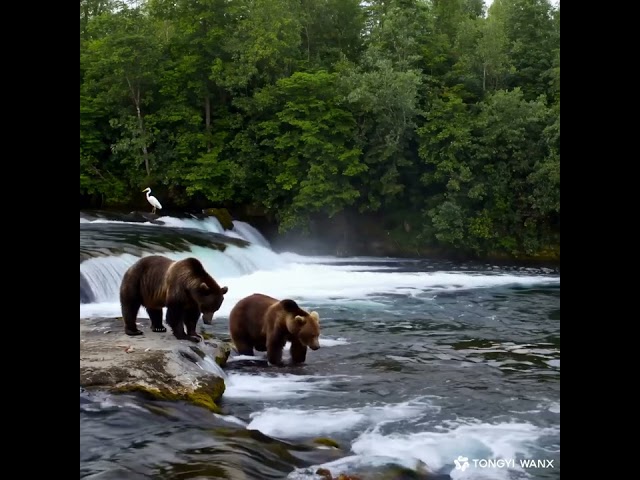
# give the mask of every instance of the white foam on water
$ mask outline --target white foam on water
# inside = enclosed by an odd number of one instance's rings
[[[234,373],[228,375],[224,397],[230,399],[248,399],[271,400],[288,399],[293,397],[300,398],[315,395],[325,395],[330,392],[326,389],[334,382],[336,377],[306,376],[287,374],[280,374],[273,376],[267,376],[255,374]]]
[[[330,265],[310,264],[286,264],[280,256],[265,247],[253,245],[243,248],[230,245],[223,252],[200,247],[193,247],[190,252],[170,253],[169,257],[177,260],[191,256],[199,258],[209,273],[222,285],[228,286],[229,291],[216,317],[227,317],[235,304],[244,297],[259,292],[281,299],[291,298],[299,302],[301,307],[311,310],[328,302],[335,306],[338,302],[349,308],[381,308],[385,304],[371,300],[384,294],[403,293],[419,294],[428,291],[481,288],[514,284],[559,284],[559,277],[515,275],[491,275],[445,272],[369,272],[341,270]],[[118,297],[119,285],[126,269],[136,261],[137,257],[126,254],[119,256],[92,258],[81,263],[80,267],[96,298],[96,304],[116,304],[117,308],[109,310],[109,306],[97,307],[102,314],[119,314]],[[94,309],[81,304],[81,312],[88,313]]]
[[[213,416],[222,420],[229,423],[240,426],[245,427],[247,426],[247,423],[240,419],[234,416],[230,415],[223,415],[215,413],[213,413]]]
[[[428,404],[420,402],[406,402],[398,404],[387,404],[379,406],[369,406],[347,409],[287,409],[272,407],[251,414],[251,421],[246,428],[256,429],[267,435],[279,438],[297,438],[309,436],[318,436],[348,431],[358,427],[364,428],[386,422],[416,417],[429,408]]]
[[[559,284],[560,276],[498,273],[434,271],[426,272],[405,272],[395,271],[392,266],[382,265],[372,268],[353,264],[359,262],[378,263],[382,262],[393,263],[394,259],[367,257],[342,258],[323,256],[308,257],[288,252],[279,254],[272,251],[263,236],[252,226],[243,222],[235,222],[233,232],[251,242],[246,248],[228,244],[224,251],[194,246],[188,252],[174,252],[166,255],[176,260],[192,256],[200,259],[208,272],[220,283],[230,288],[218,316],[227,316],[235,303],[242,298],[257,292],[264,293],[280,299],[289,298],[306,303],[303,308],[314,308],[315,304],[342,302],[350,308],[365,304],[357,302],[374,302],[379,297],[387,294],[420,295],[426,292],[433,292],[492,287],[506,285]],[[139,258],[125,253],[124,255],[94,258],[82,262],[80,268],[95,297],[95,303],[117,303],[119,286],[125,271]],[[164,216],[159,219],[173,227],[196,228],[203,231],[219,233],[224,232],[215,216],[204,219],[183,219]],[[97,219],[94,223],[136,223]]]
[[[450,474],[453,480],[485,478],[497,479],[510,477],[509,468],[481,468],[476,466],[472,459],[500,459],[507,460],[514,459],[512,470],[523,472],[517,458],[536,458],[537,454],[533,450],[536,442],[543,436],[558,434],[558,428],[541,428],[528,423],[491,423],[473,422],[440,428],[436,431],[429,431],[406,434],[384,434],[376,427],[362,434],[352,443],[351,450],[353,455],[328,463],[311,467],[308,471],[314,471],[318,468],[327,468],[336,476],[342,473],[348,473],[364,466],[378,466],[393,463],[412,469],[424,464],[431,470],[437,471],[445,467],[451,466]],[[464,471],[454,468],[454,460],[459,456],[468,457],[471,466]],[[307,469],[300,469],[288,478],[299,478]]]
[[[266,353],[261,354],[263,355],[236,355],[230,354],[232,355],[228,358],[227,363],[239,361],[266,361]],[[262,352],[257,352],[260,353]]]
[[[324,336],[320,336],[319,340],[321,347],[330,347],[346,345],[350,344],[350,342],[346,339],[341,337],[336,339],[323,337]]]
[[[262,271],[282,267],[283,263],[277,254],[266,248],[258,245],[250,245],[246,247],[240,247],[233,245],[228,245],[224,252],[203,247],[193,246],[190,251],[169,253],[165,255],[175,260],[180,260],[192,256],[198,258],[203,264],[206,270],[221,284],[229,279],[241,277],[251,272]],[[119,301],[119,287],[126,270],[140,258],[130,254],[123,254],[118,256],[96,257],[83,261],[80,265],[80,271],[87,281],[96,299],[95,303],[114,303]],[[152,254],[144,254],[148,256]]]
[[[165,227],[163,226],[182,228],[188,228],[208,232],[225,234],[224,229],[217,218],[213,217],[208,217],[203,219],[187,218],[180,218],[168,216],[160,216],[156,219],[164,224],[154,223],[147,221],[143,222],[114,220],[100,218],[89,220],[80,216],[80,223],[103,224],[118,224],[141,225],[151,225],[159,227]]]
[[[548,402],[541,403],[537,405],[537,408],[547,410],[552,413],[556,413],[559,414],[560,412],[560,403],[558,402],[546,401]]]
[[[353,263],[390,263],[402,261],[411,263],[421,261],[418,259],[400,259],[388,257],[353,256],[349,257],[323,256],[310,256],[302,255],[292,252],[282,252],[280,254],[283,258],[292,263],[311,263],[330,264]]]
[[[326,338],[320,336],[319,341],[321,347],[331,347],[345,345],[349,344],[350,342],[343,338],[334,339]],[[291,342],[287,341],[283,349],[286,359],[286,354],[288,354],[291,346]]]
[[[165,226],[195,229],[208,232],[224,234],[225,231],[218,219],[215,217],[211,216],[204,219],[197,219],[179,218],[168,216],[160,216],[157,220],[164,222]]]
[[[330,265],[310,264],[286,264],[270,270],[259,270],[241,277],[230,278],[225,282],[229,287],[228,297],[234,301],[224,304],[220,314],[226,316],[237,300],[257,292],[263,293],[277,298],[291,298],[297,301],[306,303],[303,308],[311,309],[315,307],[314,302],[342,300],[346,302],[357,300],[366,300],[370,297],[396,293],[409,294],[418,294],[428,291],[482,288],[516,284],[552,284],[559,283],[559,277],[515,275],[491,275],[445,272],[392,272],[382,271],[372,272],[341,270]]]
[[[234,220],[233,223],[233,231],[246,240],[253,244],[262,246],[268,248],[272,247],[267,240],[257,229],[248,223],[242,221]]]
[[[196,364],[203,370],[207,372],[215,375],[226,380],[228,379],[228,375],[217,363],[213,358],[205,354],[204,358],[200,358]]]
[[[107,393],[101,391],[94,392],[89,399],[90,401],[80,403],[80,410],[88,412],[98,412],[108,410],[115,410],[125,408],[129,408],[146,412],[146,409],[132,402],[125,396],[124,397]]]
[[[118,301],[118,294],[122,277],[125,271],[140,258],[130,254],[124,254],[118,256],[100,257],[92,258],[85,261],[80,264],[80,272],[85,278],[95,297],[95,303],[105,303]]]
[[[155,225],[149,221],[143,222],[124,221],[118,220],[111,220],[99,218],[98,219],[90,220],[80,217],[80,223],[103,224],[119,224],[142,225]]]

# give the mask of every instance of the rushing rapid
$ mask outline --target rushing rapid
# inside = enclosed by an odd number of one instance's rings
[[[133,396],[113,396],[81,393],[81,477],[120,478],[314,478],[319,466],[335,474],[352,472],[370,475],[402,467],[419,473],[425,469],[452,478],[559,478],[560,444],[560,276],[552,269],[445,263],[414,259],[310,257],[273,251],[268,242],[252,225],[235,221],[233,230],[224,230],[215,219],[158,218],[156,223],[114,221],[81,216],[81,292],[80,317],[88,321],[119,316],[118,289],[123,272],[143,255],[161,252],[174,259],[194,255],[229,292],[209,331],[228,339],[228,313],[240,298],[255,292],[294,299],[306,308],[319,311],[321,318],[321,349],[309,353],[304,366],[277,368],[267,365],[263,354],[240,356],[232,354],[225,369],[227,387],[221,403],[225,415],[213,415],[190,405],[156,403]],[[316,437],[328,437],[340,444],[342,455],[305,448]],[[539,460],[536,469],[522,460]]]

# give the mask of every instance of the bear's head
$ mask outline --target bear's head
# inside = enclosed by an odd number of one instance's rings
[[[309,313],[300,308],[293,300],[288,299],[281,302],[285,310],[288,314],[286,321],[288,331],[298,339],[303,345],[308,347],[315,351],[320,348],[319,339],[320,332],[319,317],[318,313],[314,311]]]
[[[196,301],[203,316],[203,322],[206,324],[212,324],[214,313],[218,311],[224,299],[224,295],[228,292],[228,287],[214,288],[210,288],[206,283],[202,282],[195,290],[193,293],[193,297]]]
[[[318,313],[314,311],[305,316],[298,314],[295,318],[296,323],[301,326],[297,337],[301,343],[315,351],[320,348],[319,339],[320,332],[319,317]]]

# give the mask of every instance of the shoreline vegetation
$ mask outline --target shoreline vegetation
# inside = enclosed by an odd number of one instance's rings
[[[279,249],[294,246],[299,253],[472,259],[491,262],[560,263],[560,6],[547,0],[494,0],[488,10],[482,0],[316,0],[146,0],[130,4],[109,0],[80,0],[80,209],[151,211],[142,191],[149,186],[164,208],[157,214],[214,208],[223,226],[229,226],[229,216],[252,223]]]

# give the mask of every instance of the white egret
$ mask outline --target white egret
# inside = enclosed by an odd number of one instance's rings
[[[151,213],[155,213],[156,209],[162,209],[162,207],[160,203],[157,199],[156,197],[150,195],[151,191],[149,187],[142,191],[144,194],[146,191],[146,197],[148,201],[152,206],[153,208]]]

